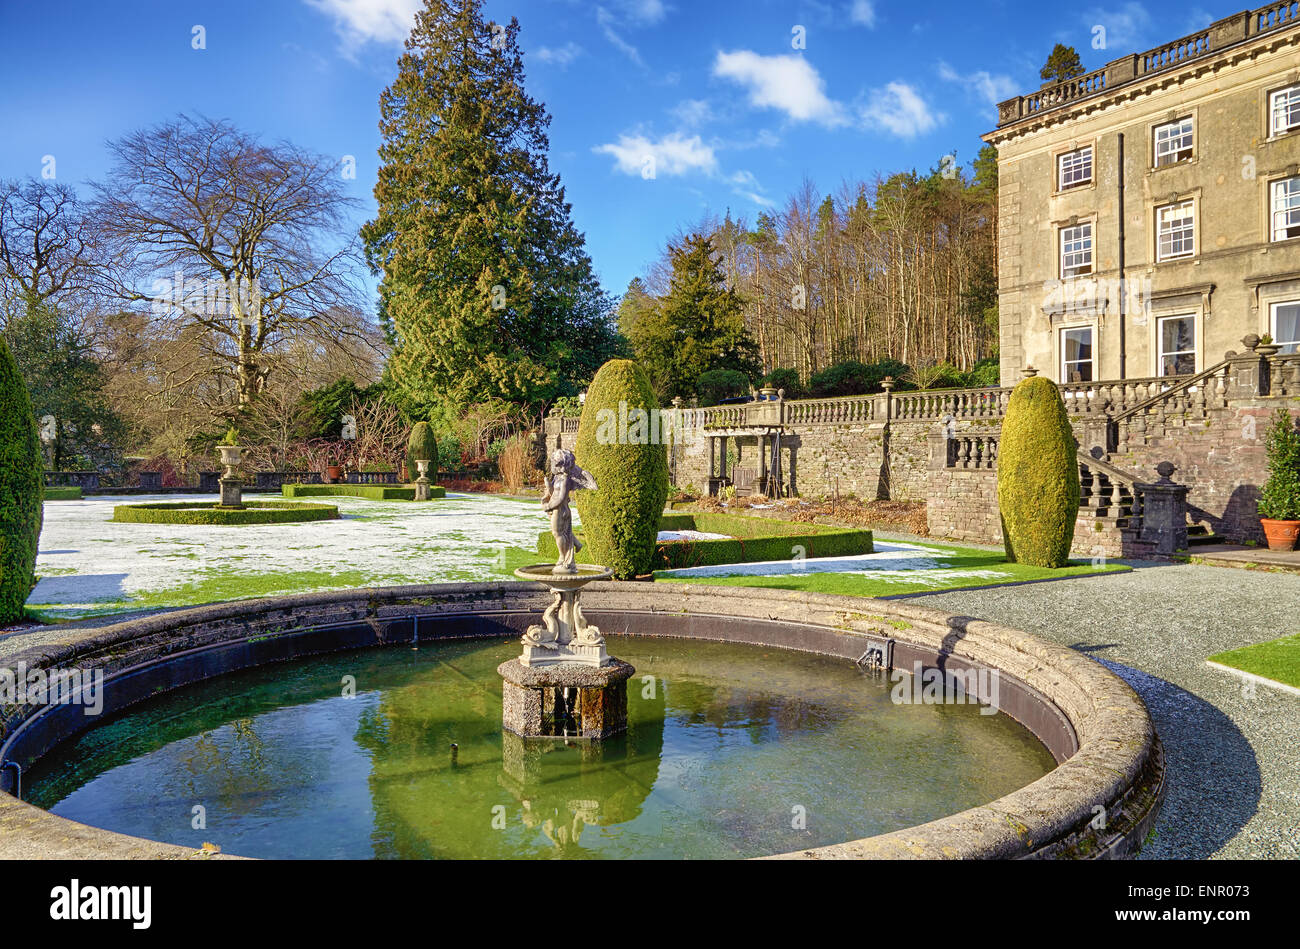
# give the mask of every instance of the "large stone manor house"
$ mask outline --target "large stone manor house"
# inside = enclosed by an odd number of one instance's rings
[[[1285,354],[1300,349],[1300,25],[1295,4],[1281,3],[1223,18],[1199,32],[1150,50],[1121,57],[1085,75],[1001,102],[997,128],[983,137],[998,150],[999,192],[998,244],[1000,345],[1003,384],[1013,384],[1028,364],[1059,383],[1196,374],[1241,349],[1244,335],[1271,336]]]
[[[680,488],[713,495],[726,488],[770,496],[844,496],[925,501],[930,532],[937,537],[997,544],[1002,540],[996,493],[997,447],[1010,389],[1028,374],[1043,374],[1059,385],[1078,443],[1082,503],[1074,537],[1076,554],[1130,556],[1179,551],[1200,540],[1261,541],[1256,505],[1267,471],[1264,438],[1279,406],[1300,417],[1300,4],[1292,1],[1234,14],[1200,31],[1000,104],[996,129],[984,137],[999,150],[998,241],[1001,387],[791,400],[774,391],[746,404],[673,409],[683,433],[669,451],[671,480]],[[579,419],[552,417],[545,426],[546,445],[573,447]]]

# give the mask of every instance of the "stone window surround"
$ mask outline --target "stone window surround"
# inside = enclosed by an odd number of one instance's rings
[[[1095,136],[1087,139],[1078,139],[1052,149],[1051,154],[1053,184],[1051,197],[1082,193],[1096,189],[1098,178],[1098,152],[1099,138]],[[1092,148],[1092,170],[1090,179],[1086,183],[1082,183],[1066,188],[1060,188],[1060,158],[1065,155],[1084,148]]]
[[[1260,88],[1261,127],[1263,131],[1263,142],[1278,141],[1300,132],[1300,125],[1280,132],[1273,131],[1272,101],[1274,94],[1293,88],[1300,88],[1300,70],[1293,70],[1284,76],[1274,80]]]
[[[1200,157],[1200,134],[1198,116],[1198,106],[1192,105],[1184,109],[1171,109],[1161,116],[1150,120],[1146,124],[1147,158],[1148,174],[1153,174],[1171,168],[1182,167],[1197,163]],[[1157,166],[1156,143],[1156,131],[1161,127],[1190,119],[1192,127],[1192,154],[1190,158]]]
[[[1150,261],[1149,269],[1198,261],[1202,251],[1202,238],[1200,224],[1200,212],[1202,190],[1199,186],[1184,192],[1168,193],[1161,195],[1152,195],[1148,198],[1149,218],[1151,222]],[[1193,251],[1192,255],[1160,259],[1159,253],[1160,241],[1160,210],[1183,202],[1192,201],[1192,229]]]
[[[1273,336],[1272,317],[1273,304],[1293,302],[1300,302],[1300,272],[1292,272],[1265,277],[1251,278],[1246,281],[1252,292],[1252,307],[1255,317],[1255,328],[1253,332],[1260,336],[1267,335]]]
[[[1053,341],[1053,375],[1059,377],[1052,380],[1060,384],[1065,384],[1065,362],[1064,333],[1068,330],[1088,328],[1092,333],[1092,344],[1093,382],[1101,378],[1101,351],[1100,340],[1101,320],[1096,315],[1081,319],[1064,319],[1059,323],[1054,323],[1052,327]]]
[[[1260,241],[1265,245],[1280,245],[1299,240],[1300,237],[1273,240],[1273,186],[1276,182],[1300,176],[1300,164],[1292,164],[1286,167],[1267,170],[1261,170],[1258,174],[1258,180],[1262,185],[1260,198],[1262,225],[1260,229]],[[1299,128],[1294,132],[1300,132]]]
[[[1146,316],[1148,343],[1148,357],[1149,377],[1160,377],[1160,325],[1162,320],[1169,317],[1190,316],[1194,317],[1194,349],[1195,371],[1199,373],[1205,369],[1204,333],[1205,323],[1211,312],[1211,298],[1214,288],[1213,283],[1153,293]]]
[[[1057,275],[1057,280],[1076,279],[1081,276],[1093,277],[1098,271],[1099,212],[1094,211],[1083,215],[1073,215],[1068,218],[1050,221],[1054,240]],[[1089,274],[1066,278],[1062,270],[1062,236],[1064,229],[1079,226],[1084,224],[1091,224],[1092,258],[1092,268]]]

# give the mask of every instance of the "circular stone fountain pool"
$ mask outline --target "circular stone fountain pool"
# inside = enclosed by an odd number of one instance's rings
[[[1051,754],[1029,731],[1004,714],[982,714],[978,705],[894,704],[892,683],[845,660],[724,643],[610,638],[609,649],[638,668],[629,693],[629,733],[602,743],[518,738],[502,731],[500,663],[518,653],[518,642],[470,641],[334,655],[236,674],[155,698],[67,743],[29,775],[29,801],[62,816],[118,832],[195,847],[212,840],[234,854],[271,858],[751,857],[837,843],[912,826],[994,800],[1041,777],[1056,765]],[[206,829],[193,830],[193,806],[203,806]],[[355,698],[341,695],[348,676],[356,681]]]
[[[628,732],[603,742],[521,739],[502,731],[500,662],[519,653],[518,637],[549,602],[537,585],[500,583],[373,589],[214,605],[89,629],[61,629],[0,640],[0,667],[102,670],[103,716],[88,716],[80,705],[0,706],[0,792],[0,857],[188,857],[209,841],[228,854],[265,857],[994,857],[1123,855],[1140,845],[1163,795],[1163,758],[1146,709],[1123,681],[1086,657],[1020,632],[908,604],[772,590],[597,582],[588,590],[589,614],[611,638],[611,652],[637,666],[628,686]],[[973,702],[933,703],[911,685],[913,669],[997,677],[999,713]],[[864,670],[855,661],[887,645],[894,672]]]

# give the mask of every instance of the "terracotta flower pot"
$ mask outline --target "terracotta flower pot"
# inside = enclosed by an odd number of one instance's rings
[[[1269,551],[1291,551],[1295,549],[1300,533],[1300,520],[1277,520],[1262,518],[1260,519],[1267,541]]]
[[[330,482],[336,482],[342,479],[343,475],[343,466],[331,465],[326,467],[325,471],[326,477]]]

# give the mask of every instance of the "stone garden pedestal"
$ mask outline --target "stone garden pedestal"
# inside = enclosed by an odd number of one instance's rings
[[[627,681],[635,672],[633,665],[610,656],[606,665],[598,667],[568,663],[538,667],[525,666],[517,659],[508,660],[497,668],[503,680],[503,727],[521,737],[557,737],[568,736],[599,740],[623,733],[627,726]]]

